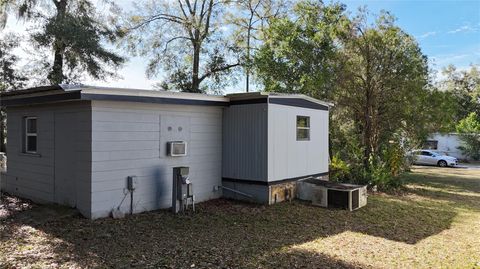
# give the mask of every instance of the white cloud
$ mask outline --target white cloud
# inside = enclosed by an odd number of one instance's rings
[[[427,32],[417,37],[420,39],[424,39],[431,36],[434,36],[438,33],[435,31],[429,31],[431,32]]]
[[[469,25],[464,25],[458,28],[447,32],[447,33],[452,34],[454,34],[464,32],[476,32],[477,30],[478,29]]]
[[[450,64],[454,64],[461,60],[462,60],[470,56],[472,56],[468,54],[449,54],[445,55],[439,55],[430,57],[430,58],[433,62],[434,63],[440,66],[444,66]]]

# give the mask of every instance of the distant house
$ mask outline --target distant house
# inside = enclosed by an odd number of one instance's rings
[[[464,155],[460,149],[457,148],[462,145],[462,141],[460,139],[459,134],[455,133],[448,133],[444,134],[440,133],[434,133],[429,136],[424,145],[424,149],[429,149],[437,151],[455,157],[460,160],[465,160],[469,158]]]
[[[61,204],[75,207],[87,218],[107,217],[114,209],[129,213],[172,207],[176,198],[178,185],[191,183],[192,189],[178,189],[181,195],[193,195],[198,202],[225,196],[270,204],[294,197],[296,181],[310,176],[328,178],[328,124],[329,107],[327,103],[301,95],[285,95],[269,93],[252,93],[217,96],[198,94],[113,88],[48,86],[6,93],[1,96],[1,105],[6,107],[8,124],[7,171],[0,187],[5,191],[40,202]],[[180,183],[174,179],[174,167],[189,167],[175,170],[189,175]]]

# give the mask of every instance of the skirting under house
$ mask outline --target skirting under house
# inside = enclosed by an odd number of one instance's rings
[[[164,208],[183,206],[187,203],[199,202],[222,197],[247,200],[267,204],[293,199],[296,195],[296,181],[309,177],[328,179],[328,136],[329,108],[327,103],[302,95],[288,95],[269,93],[250,93],[221,96],[173,92],[79,86],[75,87],[48,86],[6,93],[1,96],[1,105],[7,109],[7,172],[1,183],[1,190],[42,203],[57,203],[77,208],[86,218],[108,217],[112,211],[133,213]]]

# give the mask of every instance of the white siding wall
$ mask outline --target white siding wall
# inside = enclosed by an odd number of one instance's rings
[[[137,176],[139,184],[134,193],[134,212],[138,212],[170,207],[172,191],[172,171],[174,166],[189,166],[197,202],[220,197],[222,192],[214,191],[214,186],[221,185],[222,141],[222,107],[146,104],[136,103],[101,101],[92,101],[92,218],[107,216],[113,208],[119,207],[125,212],[129,212],[130,198],[126,191],[126,178],[131,175]],[[172,157],[166,156],[166,143],[173,140],[185,140],[188,144],[188,157]]]
[[[273,181],[304,176],[307,175],[328,172],[328,130],[329,126],[328,111],[273,104],[269,104],[268,113],[268,180]],[[310,116],[310,141],[296,141],[296,116]]]
[[[6,191],[39,202],[59,202],[63,205],[63,201],[59,201],[59,189],[56,180],[60,176],[70,184],[76,184],[71,188],[67,188],[73,192],[62,195],[74,197],[69,204],[77,207],[80,211],[88,216],[90,209],[89,205],[90,195],[90,154],[83,154],[90,151],[90,107],[88,103],[80,103],[76,102],[59,105],[41,106],[9,107],[7,113],[8,126],[7,143],[7,177],[3,178]],[[37,147],[38,155],[23,154],[23,121],[25,116],[37,116]],[[71,137],[62,137],[63,141],[62,145],[57,144],[55,135],[64,130],[71,130]],[[62,155],[68,158],[69,167],[63,167],[59,164],[55,164],[55,155]],[[68,119],[61,122],[55,120],[60,115]]]
[[[437,150],[435,150],[442,153],[446,153],[447,155],[455,157],[459,159],[467,159],[467,157],[457,148],[462,145],[462,142],[457,134],[441,134],[437,133],[430,136],[429,140],[436,140],[438,141]]]

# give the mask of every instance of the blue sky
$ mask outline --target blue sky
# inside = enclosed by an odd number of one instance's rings
[[[374,0],[366,1],[350,0],[348,1],[342,1],[350,12],[355,12],[358,8],[366,5],[372,13],[378,13],[382,10],[387,10],[397,17],[397,23],[402,29],[416,38],[424,54],[428,56],[431,67],[438,70],[450,64],[454,65],[461,69],[468,68],[470,64],[480,64],[480,0],[461,1],[447,0],[428,1],[386,0]]]
[[[428,56],[432,69],[439,70],[451,63],[461,69],[467,69],[470,64],[480,64],[480,0],[457,1],[449,0],[428,1],[424,0],[415,1],[409,0],[349,0],[340,2],[347,4],[348,12],[355,13],[359,7],[366,6],[371,13],[377,14],[382,10],[390,11],[398,19],[397,24],[403,29],[417,39],[424,54]],[[146,59],[138,58],[130,58],[129,62],[118,72],[121,79],[111,79],[107,81],[99,81],[87,80],[85,84],[104,86],[109,86],[150,89],[153,83],[158,82],[161,78],[148,80],[145,76]],[[6,29],[25,34],[25,27],[15,20],[11,19]],[[133,1],[125,0],[120,0],[116,2],[124,8],[130,9]],[[225,91],[232,92],[243,89],[243,83],[241,79],[238,85],[230,87]]]

